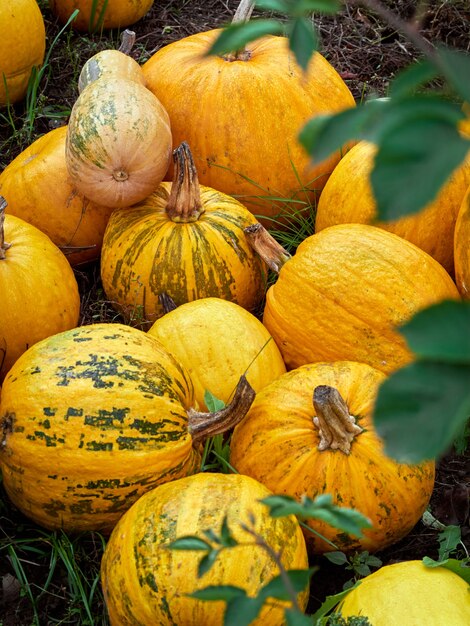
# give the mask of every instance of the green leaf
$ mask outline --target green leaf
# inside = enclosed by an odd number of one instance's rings
[[[341,3],[337,0],[298,0],[294,3],[293,14],[296,15],[307,15],[313,12],[330,13],[336,13],[341,7]]]
[[[325,552],[324,557],[332,563],[336,564],[337,565],[343,565],[349,562],[346,556],[343,552],[339,551],[333,551],[331,552]]]
[[[333,527],[347,533],[359,537],[363,537],[362,528],[370,528],[372,525],[370,521],[359,512],[355,510],[332,505],[331,509],[321,508],[308,510],[307,516],[324,521]]]
[[[202,531],[205,536],[212,542],[217,544],[221,544],[220,538],[218,536],[213,529],[207,529]]]
[[[450,570],[458,575],[466,581],[470,586],[470,560],[467,559],[460,561],[456,559],[447,559],[441,562],[433,560],[429,557],[424,557],[422,560],[423,564],[427,567],[433,568],[438,567],[444,567]]]
[[[236,598],[228,603],[224,617],[224,626],[249,626],[257,617],[263,605],[263,600],[259,598],[241,597],[243,598]]]
[[[274,598],[280,600],[288,601],[291,599],[282,576],[278,575],[270,580],[258,593],[258,597],[262,597],[265,601],[268,598]],[[300,593],[308,587],[310,579],[316,568],[309,568],[311,569],[295,570],[291,570],[287,571],[287,575],[296,594]]]
[[[399,107],[403,109],[403,116],[400,122],[387,130],[379,139],[379,145],[370,179],[377,206],[378,220],[390,221],[418,211],[434,200],[441,187],[465,157],[470,148],[470,143],[459,134],[456,126],[442,116],[434,115],[429,109],[427,117],[416,118],[411,115],[407,115],[404,107]],[[445,149],[436,149],[437,146],[445,146]]]
[[[221,529],[221,542],[224,547],[233,547],[239,544],[238,543],[231,533],[228,524],[227,516],[224,516]]]
[[[174,550],[193,550],[206,551],[211,550],[211,545],[204,540],[196,536],[186,536],[177,539],[169,544],[167,548]]]
[[[470,414],[470,366],[419,361],[396,371],[380,385],[374,412],[374,421],[377,432],[384,441],[386,454],[401,462],[410,463],[418,463],[424,460],[438,457],[446,451]]]
[[[409,347],[417,357],[453,363],[460,363],[470,365],[470,302],[449,300],[431,306],[419,312],[409,321],[399,329],[406,339]]]
[[[268,11],[272,11],[286,15],[288,15],[291,7],[291,2],[288,0],[256,0],[256,8]]]
[[[207,388],[204,392],[204,402],[209,412],[215,412],[225,407],[225,403],[214,395]]]
[[[438,560],[441,561],[448,559],[451,553],[456,550],[461,541],[461,531],[460,526],[454,525],[449,525],[438,534],[439,547]]]
[[[336,594],[332,595],[326,597],[324,601],[320,607],[311,617],[312,622],[314,626],[324,617],[332,611],[349,593],[353,589],[357,587],[361,583],[358,580],[353,586]]]
[[[389,93],[392,98],[398,98],[411,95],[421,86],[433,79],[438,75],[438,71],[435,65],[428,60],[421,60],[407,66],[404,70],[400,71],[391,83]]]
[[[373,555],[369,555],[366,560],[366,562],[369,566],[374,567],[381,567],[382,565],[382,560],[377,557]]]
[[[318,47],[318,39],[311,21],[303,17],[296,17],[289,25],[289,46],[295,57],[297,62],[303,70],[307,69],[310,59]]]
[[[199,600],[210,601],[224,601],[228,602],[233,599],[246,596],[246,592],[244,589],[230,585],[210,585],[188,595]]]
[[[219,553],[219,550],[212,550],[206,554],[200,561],[198,565],[198,573],[197,571],[198,578],[200,578],[211,569],[215,562]]]
[[[241,50],[250,42],[267,35],[276,35],[283,34],[284,29],[282,24],[276,20],[270,19],[259,19],[241,23],[230,25],[223,29],[208,51],[206,55],[220,55]]]
[[[310,616],[304,614],[293,608],[287,608],[284,613],[287,626],[312,626],[312,621]]]
[[[464,100],[470,102],[470,56],[467,52],[454,50],[443,47],[439,47],[437,53],[440,63],[440,67],[443,72],[445,77],[449,83],[462,98]]]
[[[368,565],[364,563],[358,563],[355,567],[354,569],[355,573],[359,574],[359,575],[364,577],[370,575],[371,571]]]

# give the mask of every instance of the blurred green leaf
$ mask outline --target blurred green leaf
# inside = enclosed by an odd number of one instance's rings
[[[386,454],[401,462],[408,463],[418,463],[427,459],[436,458],[446,451],[470,414],[470,365],[460,365],[437,362],[418,361],[395,372],[381,384],[376,402],[374,413],[374,421],[377,432],[384,441]]]
[[[291,5],[292,4],[290,0],[256,0],[256,8],[268,11],[272,11],[286,15],[289,13]]]
[[[193,550],[206,551],[211,549],[211,545],[204,540],[196,536],[186,536],[177,539],[169,544],[167,548],[174,550]]]
[[[440,67],[443,72],[445,77],[449,83],[462,98],[470,103],[470,56],[467,52],[455,50],[443,47],[439,47],[437,51],[437,55],[440,62]]]
[[[285,614],[286,626],[312,626],[312,621],[310,616],[304,614],[293,608],[285,608]]]
[[[257,617],[263,605],[263,599],[258,598],[251,598],[246,596],[244,597],[236,598],[228,603],[224,617],[224,626],[249,626]]]
[[[419,87],[435,78],[438,74],[438,70],[434,64],[428,60],[421,60],[409,65],[395,76],[390,85],[389,94],[392,98],[397,98],[412,95]]]
[[[295,57],[297,62],[303,70],[307,69],[310,59],[318,47],[318,39],[313,27],[311,21],[303,17],[296,17],[289,25],[289,46]]]
[[[213,549],[206,554],[199,562],[198,567],[198,573],[197,571],[198,578],[201,578],[204,574],[208,572],[214,564],[219,554],[219,550],[215,550]]]
[[[221,529],[221,542],[224,547],[232,547],[238,545],[238,543],[231,533],[228,524],[227,516],[224,517]]]
[[[470,365],[470,302],[449,300],[431,306],[417,313],[413,318],[400,328],[400,332],[404,335],[409,347],[417,357],[452,363],[460,363]]]
[[[243,49],[248,43],[266,35],[279,35],[284,33],[284,26],[279,22],[272,19],[259,19],[246,22],[232,24],[223,29],[208,51],[206,55],[221,55]]]
[[[242,588],[230,585],[211,585],[189,594],[192,597],[200,600],[209,601],[220,601],[222,600],[228,602],[236,598],[240,598],[246,596],[246,591]]]
[[[280,600],[288,601],[291,599],[282,576],[278,575],[270,580],[260,591],[258,596],[263,598],[265,600],[270,597]],[[296,594],[300,593],[308,587],[311,576],[315,570],[315,568],[309,568],[311,569],[297,570],[290,570],[286,572],[292,586],[292,587]]]

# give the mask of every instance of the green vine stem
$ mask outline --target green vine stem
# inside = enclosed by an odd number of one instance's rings
[[[283,265],[292,257],[272,236],[261,223],[255,223],[245,228],[244,232],[249,244],[268,266],[273,271],[278,274]]]
[[[197,445],[202,440],[210,436],[223,433],[233,428],[244,418],[252,404],[256,394],[244,375],[242,375],[237,386],[233,400],[223,408],[218,411],[212,412],[198,412],[191,408],[188,411],[188,428],[193,440],[193,445]]]
[[[0,196],[0,261],[6,258],[5,252],[10,248],[12,244],[6,243],[4,239],[4,230],[5,214],[5,210],[8,204],[6,200],[3,196]]]
[[[318,449],[322,451],[329,449],[333,450],[337,449],[347,455],[350,455],[352,440],[364,430],[355,423],[355,418],[349,414],[349,409],[339,392],[333,387],[326,385],[321,385],[314,388],[313,399],[313,404],[316,412],[316,416],[313,421],[319,432],[320,438]]]
[[[173,152],[173,159],[175,164],[173,181],[169,198],[167,203],[166,210],[168,215],[173,222],[178,222],[185,223],[197,221],[204,210],[201,200],[199,183],[197,173],[189,146],[186,142],[182,142]]]

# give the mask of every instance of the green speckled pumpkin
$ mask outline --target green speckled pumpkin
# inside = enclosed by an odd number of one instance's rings
[[[305,365],[283,375],[260,391],[245,419],[236,427],[231,440],[230,462],[237,471],[257,479],[274,492],[300,498],[304,493],[311,498],[329,492],[337,505],[357,509],[372,521],[372,528],[365,530],[362,538],[352,537],[319,520],[311,519],[307,523],[343,551],[380,550],[404,537],[419,520],[429,501],[434,485],[434,461],[415,466],[399,464],[384,455],[382,443],[373,427],[372,412],[378,387],[385,378],[381,372],[365,364],[345,361],[333,363],[318,363]],[[336,549],[312,533],[307,533],[307,540],[314,553]]]
[[[189,415],[193,402],[193,385],[187,373],[154,337],[124,325],[104,323],[82,327],[55,335],[34,345],[19,358],[4,380],[0,406],[0,425],[2,434],[0,458],[5,488],[12,502],[28,516],[47,528],[63,528],[68,531],[93,530],[110,531],[119,518],[140,495],[162,483],[190,474],[198,470],[199,452],[193,448],[194,438],[191,423],[193,412]]]
[[[238,201],[211,188],[200,186],[189,148],[184,142],[175,152],[175,178],[173,183],[164,182],[143,202],[133,207],[114,211],[105,230],[101,259],[101,277],[106,296],[124,315],[127,322],[148,326],[165,312],[158,298],[164,291],[179,305],[202,298],[217,297],[234,302],[248,310],[254,310],[265,295],[266,266],[251,247],[245,237],[244,228],[257,222],[253,215]]]
[[[251,598],[279,572],[274,560],[262,547],[254,545],[254,538],[239,527],[241,522],[250,526],[249,513],[255,516],[254,530],[261,535],[274,550],[282,553],[282,563],[288,569],[306,569],[308,565],[306,549],[299,524],[294,517],[272,518],[266,506],[258,501],[272,494],[263,485],[246,476],[206,473],[180,479],[169,485],[161,485],[144,496],[122,517],[111,536],[102,561],[102,582],[111,625],[119,626],[222,626],[225,602],[205,602],[187,596],[194,591],[210,585],[234,585],[244,589]],[[186,535],[194,535],[204,538],[203,531],[210,529],[219,534],[225,515],[230,529],[236,540],[249,544],[222,551],[209,571],[198,579],[197,572],[198,564],[204,553],[196,551],[179,551],[167,549],[171,541]],[[283,607],[272,599],[252,624],[258,626],[280,626],[285,624]],[[305,610],[308,594],[306,590],[298,596],[299,607]]]

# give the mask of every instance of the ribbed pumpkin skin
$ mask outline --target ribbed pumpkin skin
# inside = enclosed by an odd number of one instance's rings
[[[164,178],[171,158],[171,132],[167,113],[157,98],[145,87],[134,80],[112,77],[104,77],[93,82],[80,95],[73,106],[68,126],[66,146],[66,163],[71,179],[81,193],[96,203],[115,208],[131,205],[142,200],[154,190]]]
[[[104,6],[105,0],[98,0],[96,4],[96,10],[91,30],[90,27],[90,19],[92,15],[93,0],[49,0],[49,4],[52,12],[57,16],[62,23],[66,22],[75,9],[79,9],[79,13],[71,25],[77,30],[85,32],[90,31],[98,27],[102,24],[102,28],[121,28],[134,23],[144,16],[149,10],[153,4],[153,0],[109,0],[105,8],[104,19],[100,23],[99,18]]]
[[[80,305],[78,286],[72,270],[65,257],[46,235],[33,226],[12,215],[5,215],[5,241],[12,246],[5,251],[5,258],[0,260],[0,292],[1,296],[0,317],[0,382],[21,354],[37,342],[56,333],[73,328],[78,324]]]
[[[195,397],[200,407],[205,407],[204,394],[206,389],[227,404],[231,399],[241,375],[245,373],[250,384],[256,392],[286,372],[280,351],[266,329],[256,317],[237,304],[217,298],[205,298],[187,303],[166,314],[155,322],[148,332],[162,343],[188,371],[195,387]]]
[[[229,584],[244,588],[249,596],[254,596],[260,588],[279,572],[272,560],[262,548],[251,545],[254,539],[239,527],[240,521],[249,524],[248,513],[252,511],[256,520],[254,527],[275,550],[282,551],[282,562],[287,569],[304,569],[308,567],[305,545],[300,527],[294,518],[271,518],[265,505],[257,501],[271,495],[266,488],[247,476],[214,474],[208,473],[184,478],[169,485],[162,485],[144,496],[122,517],[111,536],[104,554],[101,568],[103,589],[112,626],[172,626],[176,624],[180,626],[222,626],[225,602],[206,602],[190,598],[185,595],[209,585]],[[251,544],[222,551],[209,572],[197,579],[197,566],[201,557],[201,552],[176,551],[167,549],[168,544],[178,538],[189,534],[204,537],[203,531],[209,529],[219,533],[225,514],[230,529],[237,540]],[[264,608],[254,625],[280,626],[284,624],[282,607],[276,605]],[[304,610],[308,596],[307,592],[299,594],[299,604]]]
[[[358,224],[334,225],[304,240],[297,249],[295,256],[282,267],[277,281],[268,291],[263,321],[278,345],[289,370],[307,363],[323,361],[352,360],[366,363],[388,374],[409,362],[411,355],[403,338],[395,328],[409,319],[419,310],[445,299],[459,298],[458,290],[447,272],[428,254],[400,237],[373,226]]]
[[[205,57],[205,53],[220,31],[212,30],[187,37],[161,48],[143,66],[148,88],[154,92],[170,114],[174,146],[186,140],[191,147],[201,183],[236,197],[257,216],[273,217],[282,210],[292,212],[304,208],[306,199],[313,197],[313,193],[307,194],[301,188],[321,189],[339,159],[339,153],[312,169],[310,159],[296,137],[302,127],[312,116],[339,111],[354,106],[354,100],[347,86],[330,64],[318,53],[314,55],[306,78],[289,52],[286,39],[281,37],[267,37],[249,44],[250,59],[246,61],[229,61],[217,56]],[[259,199],[258,195],[279,198],[297,197],[298,204]]]
[[[133,80],[145,86],[145,78],[141,67],[132,57],[118,50],[109,49],[98,52],[85,62],[78,79],[78,89],[80,93],[90,84],[99,78],[112,77],[118,77]]]
[[[141,204],[113,212],[105,232],[101,260],[101,277],[107,298],[120,307],[132,323],[153,322],[164,313],[157,296],[163,292],[167,292],[177,305],[201,298],[216,297],[232,301],[249,310],[253,310],[263,299],[266,275],[265,267],[246,241],[243,229],[256,221],[250,212],[237,201],[215,190],[201,186],[201,199],[204,211],[196,222],[174,223],[165,210],[170,194],[171,184],[165,182]]]
[[[11,162],[0,175],[0,193],[8,202],[7,213],[17,216],[40,229],[63,251],[72,266],[99,258],[102,241],[107,222],[113,209],[95,204],[79,193],[70,180],[65,163],[65,146],[67,127],[65,126],[50,131],[35,141]]]
[[[187,475],[197,470],[198,454],[192,449],[192,440],[187,429],[187,410],[193,403],[193,388],[186,372],[163,348],[158,341],[142,332],[123,325],[102,323],[83,327],[56,335],[35,345],[17,361],[4,382],[0,408],[0,420],[5,424],[12,418],[12,433],[6,429],[0,456],[5,488],[12,502],[28,516],[47,528],[63,528],[69,531],[92,530],[110,531],[123,513],[139,496],[161,483]]]
[[[382,443],[374,431],[371,416],[378,387],[385,377],[381,372],[362,363],[348,362],[307,364],[282,376],[259,392],[247,416],[236,428],[232,436],[230,462],[238,472],[251,476],[265,485],[276,494],[284,494],[299,498],[304,494],[312,498],[319,494],[330,493],[336,504],[357,509],[371,520],[373,528],[365,530],[363,539],[351,537],[319,520],[308,520],[308,524],[344,551],[366,550],[375,551],[382,549],[404,537],[419,520],[429,501],[434,484],[434,462],[414,466],[398,464],[384,454]],[[338,390],[357,423],[365,430],[353,439],[349,456],[338,450],[318,450],[319,439],[318,430],[313,421],[316,412],[313,406],[313,390],[319,385],[329,385]],[[314,534],[306,532],[306,539],[313,552],[324,552],[334,549]]]
[[[456,284],[463,299],[470,300],[470,186],[462,202],[456,223],[454,237],[454,254],[455,272]]]
[[[468,584],[458,575],[444,567],[428,568],[420,561],[415,560],[396,563],[382,567],[362,580],[360,585],[348,594],[340,608],[341,615],[346,618],[355,615],[366,615],[373,626],[389,626],[394,625],[409,626],[467,626],[470,622],[470,602]]]
[[[46,41],[44,21],[36,0],[3,0],[0,4],[0,28],[2,35],[0,42],[0,106],[8,102],[12,104],[20,100],[26,95],[29,78],[33,67],[41,65],[44,58]],[[6,77],[7,88],[6,90],[3,75]]]
[[[376,206],[370,182],[370,175],[376,150],[375,145],[367,142],[361,142],[355,146],[342,158],[329,178],[318,202],[315,226],[316,233],[332,225],[347,223],[373,223],[410,241],[433,257],[449,272],[453,272],[453,237],[456,219],[464,195],[470,183],[470,157],[465,161],[454,173],[438,194],[437,198],[419,213],[392,222],[382,223],[374,222],[376,215]]]

